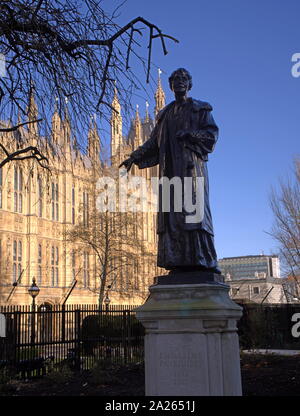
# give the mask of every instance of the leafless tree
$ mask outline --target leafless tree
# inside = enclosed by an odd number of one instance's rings
[[[77,144],[84,149],[85,143],[85,133],[91,114],[96,113],[105,118],[111,109],[113,90],[117,88],[121,103],[126,112],[130,103],[130,98],[134,90],[143,88],[143,82],[138,79],[130,68],[131,59],[138,59],[145,68],[146,82],[150,80],[152,45],[154,38],[159,38],[165,55],[167,53],[165,38],[177,40],[165,34],[154,24],[141,17],[137,17],[123,26],[117,25],[118,15],[121,4],[111,13],[106,12],[102,0],[1,0],[0,5],[0,58],[4,56],[6,63],[6,75],[0,78],[0,118],[9,120],[11,125],[0,125],[0,132],[13,132],[28,122],[28,103],[34,87],[40,118],[33,118],[30,122],[39,122],[39,136],[49,136],[51,114],[55,104],[61,114],[68,110],[69,117],[76,133]],[[6,148],[2,141],[0,145],[2,152],[2,159],[0,167],[12,160],[36,159],[42,166],[48,163],[47,154],[38,146],[25,146],[17,148],[15,144]],[[149,32],[148,57],[144,59],[137,52],[139,45],[138,41],[146,28]]]
[[[139,213],[114,211],[110,213],[108,209],[101,211],[95,205],[89,214],[89,217],[85,219],[66,232],[66,240],[72,244],[78,247],[77,252],[84,251],[88,248],[96,256],[96,291],[99,295],[99,305],[102,305],[107,288],[114,286],[123,294],[129,295],[133,290],[137,290],[142,293],[140,284],[137,284],[137,280],[142,280],[143,274],[141,270],[137,271],[137,265],[141,263],[141,259],[154,267],[156,258],[148,248],[147,243],[143,240],[141,231],[142,225],[138,218]],[[112,168],[106,168],[105,175],[114,178],[114,173]],[[92,285],[90,285],[90,290],[93,290]]]
[[[274,224],[269,234],[274,237],[279,244],[279,252],[280,256],[283,261],[283,265],[287,273],[294,276],[299,275],[300,267],[300,161],[299,159],[294,162],[294,176],[293,180],[280,181],[278,192],[273,189],[270,196],[270,203],[272,211],[274,215]]]

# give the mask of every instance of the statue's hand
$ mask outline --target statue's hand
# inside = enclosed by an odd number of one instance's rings
[[[189,132],[186,130],[179,130],[176,134],[176,138],[180,141],[182,141],[188,138],[189,136]]]
[[[134,159],[131,157],[129,157],[129,158],[123,161],[119,166],[120,169],[123,165],[126,169],[128,173],[129,172],[134,162]]]

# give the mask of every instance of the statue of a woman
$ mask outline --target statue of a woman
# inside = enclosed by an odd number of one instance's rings
[[[212,221],[209,203],[209,187],[207,167],[208,154],[213,151],[218,135],[218,128],[211,113],[212,107],[206,102],[190,98],[186,95],[192,86],[192,77],[186,69],[179,68],[170,75],[169,82],[170,87],[175,95],[175,100],[163,108],[157,116],[156,124],[148,140],[131,154],[120,166],[125,166],[128,172],[134,162],[140,169],[150,167],[159,164],[159,178],[165,177],[171,179],[178,176],[184,184],[184,178],[191,178],[192,183],[196,183],[196,178],[203,178],[204,188],[204,214],[199,221],[191,222],[186,221],[189,214],[184,209],[180,212],[174,211],[174,204],[170,204],[171,208],[169,212],[163,212],[161,205],[158,214],[158,256],[157,265],[173,272],[204,270],[220,274],[217,264],[217,257],[214,245],[214,238]]]

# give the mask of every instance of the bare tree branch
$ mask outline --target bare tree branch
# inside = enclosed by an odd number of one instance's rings
[[[5,152],[6,156],[6,158],[1,161],[0,164],[0,169],[6,164],[12,161],[31,159],[35,159],[40,165],[40,166],[49,170],[50,170],[48,166],[47,166],[42,163],[41,162],[45,161],[48,165],[48,158],[42,155],[39,150],[35,147],[33,146],[29,146],[11,153],[8,153],[4,146],[3,146],[1,142],[0,145],[1,149]],[[24,155],[25,156],[20,156],[20,155]]]
[[[85,247],[90,247],[91,251],[97,256],[99,274],[98,275],[100,291],[99,292],[99,304],[101,305],[103,301],[105,293],[105,288],[108,284],[112,284],[112,278],[117,271],[116,283],[120,286],[120,271],[125,270],[127,266],[130,266],[131,270],[126,277],[127,283],[132,286],[133,278],[135,273],[134,268],[142,256],[149,259],[153,259],[153,267],[156,261],[141,237],[141,220],[139,223],[132,212],[99,212],[96,208],[91,211],[88,222],[80,222],[67,232],[65,236],[67,241],[73,244],[84,244]],[[122,292],[126,293],[124,287]]]
[[[272,190],[270,197],[270,204],[274,217],[274,223],[272,229],[268,234],[272,236],[279,244],[280,253],[285,267],[286,267],[288,274],[294,275],[296,274],[300,275],[300,178],[299,174],[300,160],[296,160],[294,167],[294,182],[289,181],[281,182],[279,186],[279,191]]]
[[[34,120],[21,123],[9,128],[0,128],[0,132],[12,132],[17,130],[21,127],[25,125],[34,124],[38,122],[40,122],[44,120],[42,119],[37,119],[39,120]]]
[[[31,81],[35,83],[35,96],[39,113],[43,121],[40,125],[40,131],[45,138],[51,135],[51,111],[57,96],[57,109],[61,117],[65,112],[65,97],[69,97],[69,118],[73,129],[79,132],[78,145],[84,151],[86,139],[83,133],[88,129],[88,122],[91,114],[98,112],[100,116],[109,119],[114,91],[115,80],[118,86],[119,98],[125,114],[131,109],[131,92],[144,88],[143,82],[136,77],[129,67],[129,60],[138,59],[146,68],[146,81],[149,82],[151,65],[152,41],[156,38],[160,39],[164,54],[168,53],[164,40],[178,41],[173,37],[164,33],[158,26],[142,17],[136,17],[121,27],[116,21],[115,11],[111,15],[103,9],[101,0],[82,0],[79,8],[77,0],[56,0],[52,2],[44,0],[3,0],[0,4],[0,52],[6,57],[6,78],[0,78],[0,117],[10,121],[12,125],[24,125],[22,120],[16,123],[17,113],[28,121],[27,105],[32,92]],[[149,29],[149,49],[147,59],[141,56],[135,51],[137,43],[133,36],[137,33],[142,37],[143,33],[138,24]]]

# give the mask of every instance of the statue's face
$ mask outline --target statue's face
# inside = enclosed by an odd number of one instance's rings
[[[172,89],[174,93],[180,93],[182,94],[187,92],[189,88],[189,79],[188,75],[184,72],[180,72],[182,71],[175,73],[175,74],[172,81]]]

